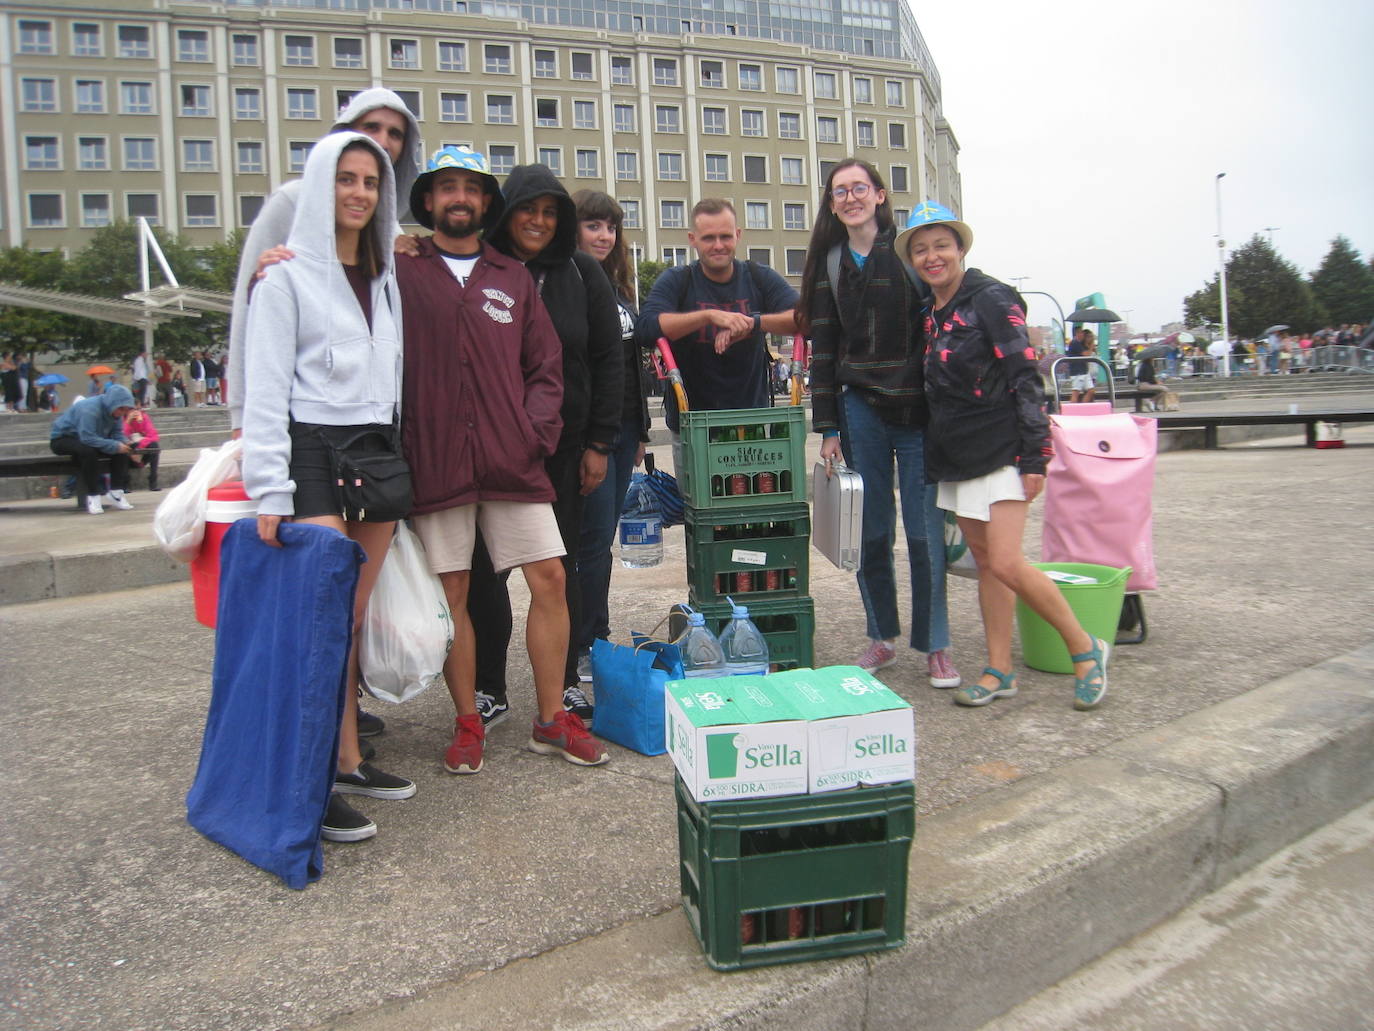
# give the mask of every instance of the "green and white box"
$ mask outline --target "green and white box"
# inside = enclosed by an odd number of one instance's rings
[[[853,787],[915,780],[916,768],[916,745],[913,713],[909,704],[880,681],[855,665],[785,671],[764,678],[770,690],[790,702],[808,721],[808,788],[813,794]]]
[[[765,676],[717,677],[667,682],[665,693],[667,749],[693,798],[701,802],[807,793],[807,723],[785,698],[764,688]]]

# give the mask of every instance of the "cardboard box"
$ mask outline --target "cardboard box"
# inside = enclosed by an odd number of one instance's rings
[[[765,688],[766,677],[748,676],[741,677],[697,678],[667,682],[665,693],[667,750],[694,800],[706,802],[718,800],[806,793],[808,780],[807,725],[798,712],[780,695]]]
[[[916,745],[913,713],[909,704],[880,681],[858,667],[838,666],[819,669],[802,669],[773,674],[765,678],[768,690],[792,705],[807,721],[808,747],[808,791],[815,793],[916,779]]]

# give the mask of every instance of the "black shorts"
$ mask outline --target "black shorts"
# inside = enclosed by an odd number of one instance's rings
[[[376,431],[361,438],[347,448],[347,453],[358,455],[374,452],[389,452],[393,427],[379,424],[340,426],[298,423],[293,420],[290,425],[291,451],[289,474],[296,485],[294,497],[294,518],[305,518],[329,515],[342,517],[343,510],[336,483],[332,456],[325,439],[337,446],[368,430]],[[374,516],[369,511],[362,522],[390,522],[402,517],[395,514],[380,512]]]

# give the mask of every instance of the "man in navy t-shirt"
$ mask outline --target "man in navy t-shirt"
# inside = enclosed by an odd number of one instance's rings
[[[798,293],[773,269],[755,263],[734,260],[741,233],[733,206],[728,200],[708,198],[694,206],[688,238],[700,260],[666,270],[657,280],[641,310],[635,329],[638,345],[651,349],[660,336],[669,338],[691,409],[698,410],[766,407],[769,399],[768,367],[765,334],[792,335],[796,330],[794,311]],[[670,392],[665,394],[666,420],[676,442],[679,427],[676,400]]]

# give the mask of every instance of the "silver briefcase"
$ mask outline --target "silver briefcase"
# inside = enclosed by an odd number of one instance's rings
[[[813,472],[813,519],[812,540],[814,545],[829,561],[840,569],[854,571],[859,568],[862,535],[863,483],[861,476],[841,463],[834,464],[831,476],[827,477],[825,462],[816,462]]]

